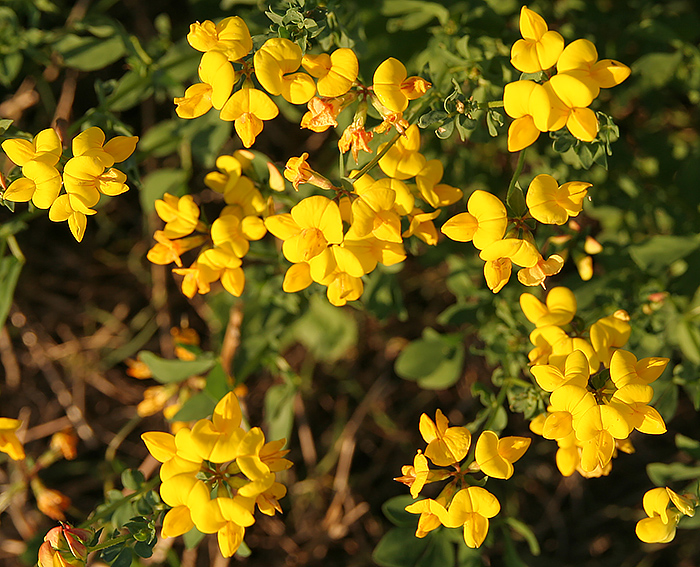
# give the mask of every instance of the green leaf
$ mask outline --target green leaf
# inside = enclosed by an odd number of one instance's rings
[[[445,389],[455,384],[461,376],[464,357],[464,346],[461,341],[461,335],[442,335],[429,328],[424,331],[423,337],[408,344],[401,352],[395,361],[395,371],[400,377],[408,380],[417,381],[420,387],[426,389]]]
[[[676,261],[683,258],[700,247],[700,235],[679,236],[671,235],[654,235],[642,243],[629,246],[630,255],[635,263],[643,270],[652,273],[658,273]]]
[[[200,392],[192,397],[184,403],[182,407],[169,421],[192,421],[204,418],[212,414],[217,402],[210,395],[205,392]]]
[[[122,472],[121,477],[122,485],[127,489],[136,491],[140,488],[145,481],[145,478],[142,472],[136,469],[126,469]]]
[[[691,438],[680,434],[676,434],[675,441],[677,448],[684,451],[697,460],[700,460],[700,441]]]
[[[486,117],[489,134],[493,137],[497,137],[499,135],[500,131],[504,124],[504,120],[503,115],[499,112],[493,109],[489,109]]]
[[[448,117],[448,113],[442,110],[433,110],[424,114],[419,118],[418,123],[419,128],[425,129],[430,127],[435,124],[439,124],[443,122]]]
[[[134,545],[134,552],[140,557],[145,558],[150,558],[153,554],[153,546],[147,542],[137,541]]]
[[[6,87],[10,87],[11,83],[18,75],[22,67],[24,57],[20,51],[14,51],[16,52],[7,53],[0,57],[0,82]]]
[[[116,81],[112,80],[106,83],[112,87],[111,91],[105,100],[105,104],[108,109],[113,112],[120,112],[132,108],[153,94],[154,88],[154,77],[149,74],[144,75],[132,70],[126,72],[121,78]]]
[[[678,322],[674,330],[674,336],[675,340],[685,357],[691,362],[696,365],[700,365],[700,329],[697,324],[692,321],[682,318]]]
[[[172,120],[164,120],[148,129],[140,139],[138,145],[139,151],[157,157],[163,157],[171,154],[175,152],[181,143],[180,132],[182,121]]]
[[[515,183],[507,194],[506,203],[508,207],[516,217],[522,217],[528,210],[524,194],[518,183]]]
[[[300,343],[307,347],[316,359],[328,362],[334,362],[340,358],[357,343],[358,332],[356,320],[348,310],[338,308],[328,303],[325,297],[316,295],[311,298],[308,311],[294,324],[292,334]]]
[[[138,358],[148,366],[151,371],[154,379],[163,384],[172,383],[179,383],[192,376],[203,374],[213,367],[217,363],[212,353],[205,353],[195,360],[187,361],[176,359],[164,359],[148,351],[139,351]]]
[[[13,299],[14,293],[21,270],[24,263],[23,259],[13,255],[9,255],[0,258],[0,330],[4,325]]]
[[[382,511],[388,520],[392,522],[395,526],[402,527],[412,527],[415,531],[419,516],[406,511],[405,507],[417,501],[408,494],[401,495],[391,498],[383,503],[382,507]]]
[[[376,563],[382,567],[412,567],[416,566],[419,560],[427,548],[430,540],[430,536],[420,539],[415,537],[415,529],[407,527],[398,527],[390,529],[381,539],[372,554],[372,558]]]
[[[294,420],[294,400],[298,389],[291,383],[284,383],[282,384],[276,384],[268,388],[265,395],[264,407],[265,409],[265,420],[267,424],[267,436],[271,439],[290,439]]]
[[[130,567],[132,563],[133,555],[131,549],[127,547],[125,547],[111,564],[112,567]]]
[[[632,72],[637,76],[641,77],[642,84],[648,88],[656,90],[662,87],[674,77],[683,58],[683,52],[678,50],[673,53],[649,53],[636,60],[632,67]]]
[[[368,311],[378,318],[380,321],[384,321],[391,317],[396,317],[401,321],[405,321],[408,315],[403,299],[403,296],[397,273],[388,271],[392,268],[384,268],[379,266],[374,271],[367,275],[363,295],[363,301]]]
[[[435,567],[452,566],[455,562],[455,546],[448,538],[443,536],[443,530],[434,532],[427,550],[416,564],[416,567]]]
[[[207,375],[207,380],[205,388],[205,391],[209,393],[213,399],[219,400],[223,398],[230,390],[229,378],[223,368],[221,362],[216,362],[215,366],[212,369]]]
[[[105,67],[117,61],[127,53],[122,39],[118,36],[107,38],[83,37],[72,34],[68,34],[53,44],[56,51],[62,55],[64,66],[84,71],[94,71]]]
[[[531,528],[523,522],[513,517],[506,517],[505,522],[511,529],[523,537],[527,543],[531,554],[534,556],[540,555],[541,551],[539,544],[535,535]]]
[[[451,120],[444,123],[435,130],[436,136],[440,139],[447,139],[453,134],[455,127],[455,120]]]
[[[382,6],[382,14],[386,16],[401,16],[392,18],[387,22],[387,32],[392,33],[400,30],[404,30],[408,31],[417,29],[425,25],[435,18],[437,18],[441,25],[445,25],[449,19],[449,10],[441,4],[419,0],[385,0]]]
[[[670,486],[674,481],[678,481],[696,479],[700,476],[700,466],[691,466],[677,462],[668,464],[657,462],[655,463],[649,463],[646,468],[647,474],[652,482],[657,486]]]
[[[162,168],[148,174],[143,180],[140,190],[140,198],[142,210],[146,213],[155,212],[155,201],[163,197],[166,192],[176,196],[183,196],[187,190],[187,182],[190,176],[189,172],[181,169],[167,168]]]

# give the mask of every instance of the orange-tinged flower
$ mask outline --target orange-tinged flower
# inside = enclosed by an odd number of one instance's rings
[[[264,120],[270,120],[276,117],[279,111],[274,102],[263,92],[253,88],[242,88],[231,96],[221,110],[220,119],[227,121],[233,121],[237,133],[246,149],[254,143],[256,136],[262,132]]]
[[[564,264],[564,259],[557,254],[553,254],[546,260],[540,255],[536,265],[525,267],[518,272],[518,279],[523,285],[530,286],[534,286],[541,285],[544,289],[545,285],[544,282],[547,277],[555,275],[560,272]]]
[[[521,10],[519,23],[522,39],[516,41],[511,50],[511,64],[517,69],[525,73],[534,73],[551,68],[556,64],[564,47],[564,40],[558,32],[549,30],[545,20],[537,13],[523,6]]]
[[[337,118],[344,107],[345,101],[341,98],[326,98],[312,97],[307,104],[308,111],[304,114],[300,123],[300,127],[309,129],[315,132],[325,132],[328,128],[338,126]]]
[[[256,77],[265,90],[273,95],[282,95],[284,99],[293,104],[305,104],[312,98],[316,91],[316,86],[312,78],[305,73],[295,73],[301,64],[302,58],[301,48],[293,42],[284,38],[271,38],[266,41],[261,48],[257,50],[254,56],[254,64]]]
[[[339,48],[329,55],[324,53],[317,55],[306,54],[302,59],[302,66],[314,77],[318,79],[317,86],[318,94],[324,97],[338,97],[346,93],[351,87],[358,75],[359,67],[357,56],[350,48]]]
[[[341,152],[345,153],[350,150],[356,164],[358,163],[359,153],[360,150],[368,153],[374,153],[368,144],[372,140],[374,133],[365,130],[363,117],[361,121],[356,118],[343,132],[338,142],[338,147]]]
[[[308,183],[324,189],[331,189],[332,185],[330,181],[312,169],[309,165],[307,161],[309,154],[305,152],[300,156],[288,158],[284,173],[284,177],[293,184],[294,189],[298,191],[298,186],[303,183]]]

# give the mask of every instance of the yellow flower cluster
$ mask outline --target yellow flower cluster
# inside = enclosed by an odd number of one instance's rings
[[[690,494],[680,496],[668,487],[660,487],[649,490],[643,497],[643,508],[648,517],[639,521],[636,526],[636,534],[641,541],[648,543],[668,543],[674,539],[678,523],[683,515],[691,517],[695,515],[695,509],[699,504],[697,498]],[[673,507],[668,506],[672,503]]]
[[[138,136],[117,136],[105,143],[105,134],[100,128],[90,127],[72,140],[72,157],[62,167],[62,176],[59,167],[62,154],[62,144],[55,130],[47,129],[40,132],[30,141],[22,139],[10,139],[2,142],[2,148],[11,161],[22,168],[22,176],[11,183],[1,196],[7,200],[17,202],[32,202],[38,209],[49,209],[49,219],[55,222],[68,221],[70,230],[78,242],[84,237],[88,216],[97,213],[92,208],[99,202],[101,195],[116,196],[128,190],[125,174],[112,166],[125,160],[135,151]]]
[[[444,169],[438,160],[427,160],[420,152],[420,135],[417,126],[411,126],[379,161],[380,168],[388,177],[375,180],[366,174],[354,182],[353,191],[336,200],[319,195],[304,198],[288,212],[269,216],[263,221],[268,231],[283,241],[282,251],[286,259],[293,264],[286,273],[283,289],[288,292],[297,292],[316,282],[327,287],[327,297],[332,304],[338,306],[359,298],[363,291],[362,276],[374,270],[379,262],[386,266],[402,262],[406,256],[402,238],[414,235],[430,245],[436,244],[438,236],[433,220],[439,215],[439,207],[454,203],[462,196],[462,190],[440,183]],[[343,193],[309,166],[304,153],[300,158],[290,158],[284,176],[296,186],[301,183],[312,183],[319,187]],[[437,210],[426,212],[416,204],[419,198]],[[408,218],[408,228],[402,231],[402,218]],[[415,184],[404,183],[414,177]]]
[[[623,82],[630,75],[630,69],[618,61],[607,59],[598,61],[598,54],[592,42],[581,38],[564,47],[564,40],[558,32],[549,30],[545,20],[537,13],[523,6],[520,16],[520,29],[523,39],[516,41],[511,50],[511,63],[518,70],[528,74],[545,72],[542,80],[519,80],[506,85],[504,91],[504,108],[507,114],[514,119],[508,130],[508,149],[512,152],[520,151],[535,142],[541,132],[557,131],[566,127],[572,135],[582,141],[591,142],[597,137],[598,121],[594,111],[588,107],[598,95],[601,88],[611,88]],[[552,74],[551,70],[555,65],[556,73]]]
[[[550,291],[544,304],[530,294],[521,294],[520,305],[527,319],[537,326],[529,336],[534,348],[530,351],[531,371],[538,385],[550,394],[547,412],[538,416],[530,423],[531,431],[558,442],[556,462],[561,473],[567,477],[577,470],[585,477],[594,477],[608,474],[612,466],[611,460],[619,449],[628,453],[634,450],[628,438],[633,429],[649,434],[660,434],[666,431],[665,423],[658,411],[649,405],[654,392],[650,385],[662,374],[669,360],[661,357],[649,357],[638,361],[634,354],[622,349],[630,335],[629,315],[622,310],[600,319],[591,325],[587,336],[571,336],[565,329],[574,318],[577,307],[575,295],[567,288],[558,286]]]
[[[411,495],[415,499],[426,484],[451,478],[436,498],[422,499],[404,508],[410,513],[420,514],[416,536],[422,538],[441,525],[453,528],[462,527],[466,545],[472,548],[480,547],[488,534],[489,520],[500,512],[500,504],[495,496],[482,487],[473,485],[471,474],[480,472],[489,477],[504,479],[510,478],[514,471],[513,463],[523,456],[530,444],[530,439],[522,437],[505,437],[500,439],[494,431],[484,430],[476,443],[474,459],[466,460],[471,444],[471,432],[463,427],[449,427],[449,421],[438,408],[434,421],[424,413],[420,418],[419,430],[427,445],[424,453],[419,450],[414,458],[413,465],[402,466],[402,476],[394,479],[409,486]],[[435,465],[442,467],[452,467],[453,470],[429,469],[428,459]]]
[[[522,268],[518,273],[518,281],[527,286],[544,285],[545,278],[560,272],[565,260],[555,253],[545,260],[539,251],[527,226],[516,218],[511,226],[504,203],[497,196],[482,190],[476,190],[467,201],[467,212],[457,214],[442,226],[441,231],[452,240],[463,242],[471,241],[480,252],[479,257],[485,261],[484,274],[487,285],[496,294],[510,279],[513,263]],[[583,201],[591,184],[577,181],[565,183],[560,186],[554,178],[545,173],[534,177],[527,191],[526,202],[530,217],[545,224],[563,225],[570,217],[577,216],[582,209]]]
[[[193,297],[196,293],[205,294],[209,292],[211,284],[220,280],[225,290],[238,297],[243,292],[245,281],[244,273],[241,267],[243,258],[249,250],[249,242],[263,238],[267,231],[260,216],[266,211],[266,203],[252,179],[242,173],[251,166],[252,153],[245,151],[240,151],[231,156],[220,156],[215,163],[220,171],[209,173],[205,178],[205,184],[216,192],[221,193],[226,204],[215,221],[209,226],[200,220],[200,210],[191,194],[179,198],[166,193],[163,198],[155,202],[156,213],[166,223],[163,230],[154,232],[156,243],[149,251],[146,257],[153,263],[163,265],[175,263],[174,273],[184,276],[182,282],[182,291],[188,297]],[[184,253],[205,244],[194,262],[188,268],[184,268],[180,256]],[[193,231],[201,234],[192,235]]]
[[[177,537],[196,527],[202,533],[217,534],[220,550],[225,557],[232,557],[243,541],[246,528],[254,523],[255,506],[263,513],[271,516],[281,509],[278,501],[286,494],[286,488],[276,480],[276,473],[290,468],[293,464],[284,457],[288,451],[281,450],[286,440],[279,440],[266,443],[263,432],[257,426],[247,431],[241,427],[242,415],[237,397],[231,392],[218,403],[211,419],[201,419],[190,428],[182,428],[174,435],[163,432],[148,432],[141,435],[149,451],[162,465],[160,471],[160,496],[171,508],[163,518],[162,537]]]
[[[431,85],[421,77],[408,77],[404,65],[394,58],[387,59],[375,70],[373,87],[365,87],[357,82],[359,66],[356,54],[350,48],[339,48],[331,53],[305,54],[297,44],[285,38],[270,38],[251,55],[253,45],[247,25],[239,16],[225,18],[217,24],[209,21],[192,23],[187,39],[192,47],[203,52],[198,71],[201,82],[190,86],[182,97],[175,98],[176,112],[182,118],[196,118],[215,108],[222,120],[233,121],[237,133],[245,147],[250,147],[263,129],[263,122],[275,118],[280,111],[269,95],[282,97],[291,104],[308,104],[308,111],[302,119],[301,126],[319,132],[337,126],[337,115],[359,96],[364,103],[338,145],[344,152],[351,148],[356,161],[359,148],[368,151],[367,143],[373,134],[365,131],[366,99],[371,102],[386,123],[383,131],[392,125],[403,128],[402,115],[409,101],[422,96]]]

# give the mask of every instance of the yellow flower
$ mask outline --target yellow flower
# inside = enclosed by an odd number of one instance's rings
[[[638,538],[645,543],[668,543],[674,539],[676,531],[676,527],[682,514],[679,511],[668,508],[671,498],[669,492],[674,492],[664,487],[659,487],[650,490],[645,493],[643,499],[643,507],[648,517],[639,521],[636,526],[635,531]]]
[[[269,216],[264,221],[265,227],[278,238],[284,241],[282,249],[284,255],[291,263],[305,262],[319,254],[331,244],[340,244],[343,239],[342,221],[338,205],[326,197],[320,196],[314,196],[304,199],[293,207],[289,213]]]
[[[54,166],[38,160],[29,160],[22,167],[23,176],[12,182],[2,195],[4,199],[17,202],[25,202],[31,200],[37,208],[46,209],[50,207],[59,195],[61,184],[61,176]]]
[[[566,119],[566,126],[572,135],[583,141],[591,142],[596,138],[598,127],[598,122],[594,112],[588,107],[595,97],[596,90],[588,84],[581,81],[573,75],[566,73],[557,73],[546,84],[552,88],[548,92],[550,106],[555,110],[550,112],[550,116],[548,120],[548,130],[557,130],[558,121]]]
[[[19,420],[8,418],[0,417],[0,452],[8,454],[14,460],[21,460],[25,458],[25,454],[23,446],[17,437],[16,432],[23,423]]]
[[[420,135],[418,127],[414,124],[405,131],[405,135],[398,140],[386,153],[379,161],[379,165],[382,171],[388,176],[396,179],[403,180],[408,179],[418,174],[425,166],[427,162],[426,158],[418,151],[420,148]],[[386,144],[381,144],[378,149],[380,153]]]
[[[342,246],[351,252],[358,260],[362,267],[363,273],[369,273],[373,271],[378,263],[388,266],[394,265],[405,260],[406,256],[403,244],[381,240],[371,235],[359,238],[349,232],[346,235]]]
[[[463,526],[463,534],[466,545],[471,548],[479,548],[487,536],[489,525],[489,520],[500,512],[500,504],[496,497],[483,488],[476,486],[470,486],[459,491],[455,496],[449,506],[448,515],[444,524],[448,527],[456,527]]]
[[[363,191],[360,195],[352,204],[353,222],[351,226],[352,235],[356,238],[362,238],[371,234],[378,239],[390,242],[402,243],[401,228],[401,220],[398,214],[394,209],[396,194],[394,190],[376,181],[371,187]]]
[[[384,61],[376,70],[373,77],[373,91],[383,106],[394,112],[402,112],[407,108],[409,100],[413,100],[423,95],[432,85],[420,77],[407,77],[406,67],[399,61],[393,57]]]
[[[419,431],[428,445],[424,454],[436,465],[441,466],[447,466],[461,462],[467,455],[471,442],[471,434],[465,427],[448,427],[449,422],[440,409],[437,409],[434,423],[425,413],[420,416]]]
[[[329,55],[324,53],[317,55],[307,54],[303,56],[301,63],[308,73],[318,79],[317,85],[318,95],[325,97],[338,97],[346,93],[351,87],[358,75],[359,67],[357,57],[351,49],[345,48],[339,48]]]
[[[282,95],[284,99],[293,104],[305,104],[311,99],[316,91],[316,86],[311,76],[304,73],[295,73],[301,64],[302,58],[301,48],[290,40],[283,38],[271,38],[266,41],[254,56],[254,65],[256,77],[265,90],[272,95]]]
[[[211,229],[211,236],[215,247],[223,249],[239,258],[243,258],[249,249],[249,241],[260,240],[267,232],[262,219],[256,216],[246,216],[241,218],[234,207],[225,207],[221,212],[219,217],[213,223]]]
[[[82,132],[75,137],[72,142],[72,150],[74,157],[84,156],[96,157],[105,168],[109,168],[115,163],[119,163],[124,161],[134,153],[139,138],[136,136],[117,136],[105,143],[105,133],[99,128],[95,127],[91,127]]]
[[[532,217],[542,223],[549,224],[563,225],[567,222],[570,216],[577,216],[582,209],[583,201],[587,194],[587,189],[592,184],[578,181],[569,182],[559,186],[554,178],[546,174],[540,174],[533,179],[528,188],[526,198],[526,203]]]
[[[92,214],[89,209],[98,203],[101,195],[116,196],[130,189],[126,184],[126,175],[117,169],[111,168],[106,171],[102,158],[89,155],[83,155],[69,159],[64,168],[63,180],[66,191],[70,197],[70,206],[75,210],[87,214]]]
[[[11,139],[3,141],[1,146],[9,159],[17,165],[21,167],[30,161],[37,161],[54,167],[58,162],[61,156],[62,151],[61,142],[55,130],[50,128],[40,131],[31,141],[20,139]]]
[[[497,240],[489,244],[482,249],[480,253],[480,258],[485,261],[496,260],[502,258],[507,258],[517,265],[526,268],[530,268],[536,266],[541,257],[536,247],[528,241],[515,238],[508,238],[501,240]]]
[[[531,371],[540,387],[546,391],[551,392],[562,386],[567,384],[574,385],[584,388],[588,385],[588,381],[590,374],[590,370],[588,360],[584,353],[578,349],[569,354],[566,358],[564,372],[554,365],[540,364],[531,367]]]
[[[544,19],[537,13],[523,6],[521,10],[519,23],[522,39],[516,41],[511,50],[511,64],[517,69],[525,73],[534,73],[548,69],[555,65],[564,47],[564,41],[561,35],[555,31],[548,31],[548,27]]]
[[[512,261],[508,258],[496,258],[498,259],[486,261],[484,265],[484,275],[487,286],[491,289],[493,293],[498,293],[509,280],[512,272]]]
[[[188,43],[195,49],[202,52],[218,51],[223,53],[229,61],[238,61],[250,52],[252,45],[250,33],[243,19],[234,16],[222,19],[217,25],[208,19],[202,23],[197,22],[190,25],[190,30],[187,36]]]
[[[439,210],[431,212],[424,212],[420,209],[416,208],[408,215],[410,221],[409,228],[401,235],[405,238],[415,235],[429,245],[433,246],[437,244],[438,240],[438,234],[433,221],[440,214]]]
[[[592,393],[588,392],[585,385],[581,386],[575,380],[571,383],[563,383],[554,389],[550,398],[550,404],[547,409],[548,413],[543,425],[542,436],[548,439],[560,440],[572,434],[577,428],[577,424],[583,415],[596,405],[596,401]]]
[[[598,467],[605,467],[610,461],[614,452],[616,439],[626,439],[633,428],[623,417],[617,409],[611,405],[595,405],[582,414],[575,422],[574,427],[577,439],[581,444],[581,468],[589,473]]]
[[[200,235],[172,240],[167,237],[163,231],[158,230],[154,232],[153,238],[157,243],[147,252],[147,259],[152,263],[159,265],[166,265],[173,262],[179,267],[183,266],[180,256],[184,253],[201,245],[206,241],[206,236]]]
[[[207,284],[220,280],[225,290],[239,298],[243,291],[245,282],[245,276],[241,266],[241,260],[235,252],[231,243],[227,242],[224,245],[209,249],[201,253],[197,261],[197,265],[200,270],[204,270]],[[224,224],[220,229],[218,237],[225,241],[231,234],[227,232],[227,228]],[[237,237],[244,241],[246,237]],[[198,293],[206,293],[201,290]],[[247,217],[255,219],[257,217]]]
[[[609,366],[612,355],[615,349],[622,347],[626,344],[631,332],[631,327],[629,323],[629,315],[623,310],[618,310],[612,315],[601,318],[592,325],[589,332],[591,343],[599,359],[607,369]]]
[[[263,92],[253,88],[242,88],[234,93],[228,100],[221,110],[220,119],[227,121],[233,121],[237,133],[246,149],[254,143],[256,136],[262,132],[264,120],[270,120],[276,117],[279,111],[274,102]]]
[[[631,71],[629,67],[615,60],[609,59],[598,61],[598,54],[594,44],[584,39],[578,39],[569,44],[563,51],[557,63],[558,74],[565,73],[575,77],[587,85],[587,87],[595,92],[594,99],[598,94],[597,88],[611,88],[621,83],[629,76]]]
[[[488,476],[503,479],[507,479],[511,477],[514,471],[513,463],[522,457],[531,443],[531,439],[522,437],[506,437],[499,439],[496,433],[486,429],[479,437],[476,446],[475,458],[482,472]]]
[[[477,249],[482,250],[492,243],[499,241],[503,238],[508,223],[505,205],[493,194],[477,189],[470,197],[467,203],[467,212],[458,214],[447,221],[441,228],[441,232],[453,240],[461,242],[467,242],[471,240]]]
[[[441,525],[449,525],[449,519],[448,512],[445,507],[445,499],[439,496],[437,500],[429,499],[424,499],[406,506],[405,510],[414,514],[420,514],[417,529],[415,534],[417,538],[422,538]]]
[[[186,195],[179,198],[168,193],[164,193],[163,198],[155,201],[155,209],[158,215],[166,224],[162,234],[168,238],[173,239],[187,236],[195,230],[204,232],[206,228],[199,220],[200,212],[191,195]]]
[[[547,295],[545,305],[541,302],[533,295],[529,293],[523,293],[520,297],[520,305],[524,315],[527,319],[538,327],[549,325],[563,326],[571,322],[576,314],[577,304],[575,296],[571,290],[565,287],[562,286],[551,289]]]
[[[57,197],[49,209],[49,219],[54,222],[60,222],[67,221],[70,229],[76,241],[81,242],[85,233],[87,221],[86,215],[93,215],[97,211],[84,207],[79,207],[79,210],[75,210],[73,206],[75,200],[71,198],[69,194],[64,194]]]
[[[460,200],[464,193],[459,189],[440,182],[443,176],[444,168],[441,161],[435,159],[427,161],[426,165],[416,174],[416,182],[421,198],[433,207],[438,208],[452,204]]]
[[[330,303],[335,306],[343,306],[349,301],[357,300],[363,294],[363,285],[361,277],[364,273],[363,267],[359,260],[351,250],[334,244],[309,260],[310,274],[313,280],[327,287],[327,297]]]
[[[657,357],[650,357],[639,360],[632,353],[619,349],[613,352],[610,361],[610,376],[617,388],[620,389],[630,384],[647,385],[655,381],[664,371],[669,361],[669,358]]]

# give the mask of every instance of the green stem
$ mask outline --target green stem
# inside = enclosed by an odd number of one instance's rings
[[[377,165],[379,161],[399,139],[403,135],[397,132],[386,144],[380,153],[379,153],[369,162],[362,167],[361,170],[350,178],[354,181],[359,179]],[[424,109],[431,103],[433,98],[435,98],[435,93],[431,93],[416,110],[412,113],[411,118],[408,122],[412,124],[416,121],[418,116],[420,116]]]
[[[93,547],[90,547],[87,549],[88,553],[105,549],[112,547],[133,538],[133,534],[127,533],[116,537],[104,542],[98,544]]]
[[[523,169],[525,161],[525,148],[520,152],[517,165],[509,184],[506,201],[510,201],[511,195],[515,188],[515,185]]]
[[[482,110],[490,109],[495,108],[503,108],[504,106],[504,102],[502,101],[491,101],[489,102],[483,103],[479,103],[479,108]]]
[[[147,482],[140,488],[136,491],[113,503],[99,513],[89,518],[78,526],[78,528],[85,529],[99,521],[112,515],[112,513],[126,502],[144,494],[156,486],[160,480],[159,477],[155,477]]]

